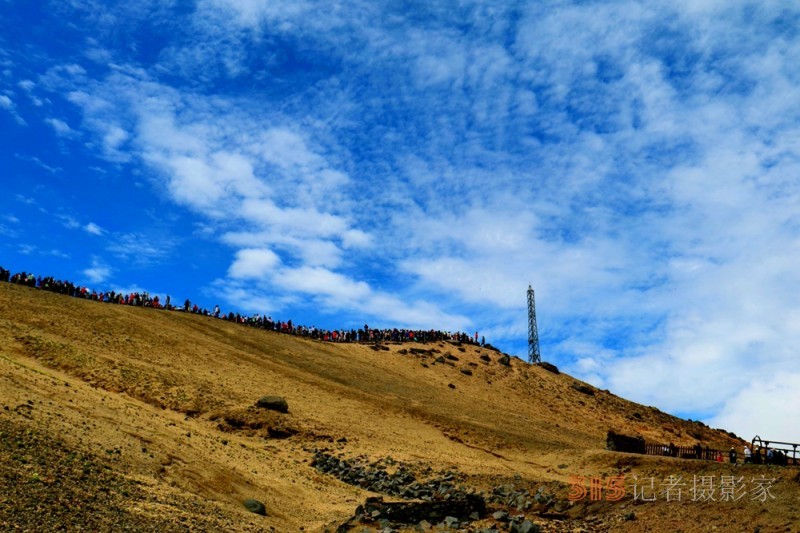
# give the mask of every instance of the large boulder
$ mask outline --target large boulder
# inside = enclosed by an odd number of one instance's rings
[[[266,409],[271,410],[277,411],[283,413],[288,413],[288,404],[286,400],[282,397],[278,396],[264,396],[257,401],[256,406]]]

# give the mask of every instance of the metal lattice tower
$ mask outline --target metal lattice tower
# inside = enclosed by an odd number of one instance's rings
[[[540,352],[538,331],[536,317],[534,291],[530,285],[527,292],[528,308],[528,359],[529,363],[536,363],[541,362],[541,356]]]

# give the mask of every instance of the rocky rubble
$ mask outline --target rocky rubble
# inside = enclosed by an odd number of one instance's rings
[[[376,525],[384,532],[394,531],[395,527],[414,525],[424,531],[434,526],[439,528],[456,529],[466,525],[472,521],[479,520],[486,510],[483,498],[476,494],[470,494],[463,498],[449,500],[431,501],[423,501],[385,502],[382,497],[368,497],[363,505],[358,506],[353,517],[339,527],[336,532],[344,532],[366,525]]]
[[[474,492],[456,483],[456,473],[449,471],[442,471],[436,476],[424,481],[419,481],[407,465],[398,464],[389,457],[371,462],[362,457],[349,459],[340,458],[322,450],[316,450],[311,464],[320,472],[332,475],[344,482],[374,492],[410,499],[417,499],[425,501],[463,499]],[[395,466],[393,473],[388,469]]]
[[[487,499],[489,502],[496,503],[522,511],[530,509],[535,503],[539,509],[551,507],[555,501],[553,496],[546,493],[544,487],[539,487],[533,496],[526,488],[517,488],[512,484],[506,484],[494,488]]]
[[[312,465],[319,471],[336,477],[344,482],[367,490],[401,498],[407,501],[385,501],[383,497],[368,497],[364,504],[357,507],[353,516],[337,528],[337,532],[360,531],[365,527],[369,530],[390,533],[414,525],[419,531],[442,530],[472,531],[482,533],[530,533],[560,531],[564,524],[560,519],[565,517],[558,512],[558,505],[553,495],[548,493],[544,487],[539,487],[533,495],[528,489],[510,483],[494,487],[486,496],[458,483],[458,473],[444,470],[425,480],[419,480],[409,466],[395,461],[389,457],[373,461],[363,457],[350,458],[338,457],[325,450],[315,450]],[[555,522],[540,524],[534,522],[522,512],[557,520]],[[422,474],[434,474],[429,467]],[[493,505],[495,511],[486,508]]]

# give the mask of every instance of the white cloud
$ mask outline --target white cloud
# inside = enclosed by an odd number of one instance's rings
[[[52,118],[44,120],[48,125],[52,127],[56,134],[60,136],[67,137],[75,135],[76,133],[67,123],[59,119]]]
[[[111,268],[106,265],[96,257],[92,257],[92,266],[83,270],[82,273],[90,283],[101,283],[106,281],[111,276]]]
[[[263,278],[275,269],[280,263],[280,259],[275,253],[268,249],[241,249],[236,252],[236,259],[229,269],[229,275],[233,278],[237,279],[256,278]]]
[[[106,247],[107,251],[118,257],[141,264],[149,264],[157,262],[164,258],[168,254],[176,244],[174,240],[157,235],[151,235],[132,232],[133,233],[116,234],[111,237]]]
[[[124,286],[116,285],[112,285],[109,290],[113,291],[124,296],[137,293],[141,293],[156,294],[154,291],[150,291],[138,285],[130,285]]]
[[[104,234],[105,230],[96,224],[91,222],[86,224],[83,229],[88,233],[93,235],[97,235],[99,236]]]
[[[275,282],[280,286],[291,291],[298,291],[309,295],[329,298],[338,305],[342,305],[363,299],[371,295],[371,290],[366,283],[352,280],[342,275],[325,268],[319,267],[304,266],[296,269],[284,269],[275,276]]]
[[[19,115],[16,105],[12,99],[8,96],[0,93],[0,109],[5,109],[9,113],[10,113],[17,123],[22,126],[26,125],[26,121]]]
[[[56,215],[57,219],[60,221],[63,226],[69,229],[77,229],[81,227],[81,224],[73,217],[69,215]]]
[[[50,173],[55,174],[61,172],[62,170],[61,168],[52,166],[47,164],[37,157],[33,156],[21,155],[16,156],[21,160],[30,162],[34,164],[40,168],[45,170]]]
[[[296,133],[284,128],[272,128],[263,134],[261,142],[262,144],[263,156],[266,161],[285,168],[300,168],[318,166],[321,162],[320,157],[309,150],[303,138]]]
[[[263,314],[267,316],[271,313],[280,310],[282,304],[279,299],[275,299],[260,295],[252,290],[252,287],[243,287],[234,282],[219,282],[214,285],[215,294],[229,303],[237,310],[247,312]]]
[[[766,440],[788,442],[800,442],[800,415],[793,400],[800,389],[800,374],[793,372],[780,370],[768,377],[750,380],[740,390],[732,392],[718,412],[708,423],[714,427],[729,428],[748,441],[757,435]]]
[[[127,132],[118,126],[111,125],[107,129],[103,137],[104,147],[107,153],[114,154],[118,153],[121,146],[129,137]]]
[[[0,235],[10,238],[17,238],[20,234],[15,230],[9,227],[4,224],[0,224]]]
[[[362,248],[368,246],[372,241],[372,237],[364,231],[357,229],[350,229],[342,233],[342,243],[345,248]]]
[[[308,14],[312,10],[318,8],[313,3],[302,0],[284,1],[271,2],[267,3],[256,0],[203,0],[200,4],[200,9],[207,7],[220,11],[228,20],[232,20],[240,25],[254,27],[260,25],[263,21],[282,20],[291,19]],[[237,15],[231,18],[230,14]]]

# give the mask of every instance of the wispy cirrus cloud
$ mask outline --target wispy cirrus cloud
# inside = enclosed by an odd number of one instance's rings
[[[12,98],[5,94],[0,94],[0,109],[2,109],[9,113],[19,125],[26,125],[26,122],[18,112],[16,104]]]
[[[169,238],[164,238],[158,235],[139,233],[125,233],[123,234],[115,234],[109,240],[106,246],[106,251],[110,254],[120,259],[140,264],[145,264],[156,263],[164,259],[170,254],[176,243]]]
[[[120,130],[133,148],[132,153],[157,172],[159,186],[172,200],[207,217],[223,231],[223,241],[241,248],[228,272],[234,280],[264,271],[264,264],[256,265],[252,246],[262,247],[257,260],[263,260],[268,252],[285,264],[273,278],[270,292],[293,292],[302,294],[314,287],[330,310],[342,308],[333,302],[335,294],[364,291],[367,285],[331,268],[346,266],[344,259],[370,243],[369,233],[354,225],[351,213],[353,202],[343,193],[352,186],[350,177],[330,164],[319,147],[315,149],[309,134],[281,125],[286,117],[267,115],[257,119],[275,122],[275,126],[259,127],[253,119],[226,103],[195,95],[182,95],[149,79],[115,72],[103,85],[70,93],[72,102],[83,106],[87,124],[101,124],[96,133],[105,146],[106,132]],[[113,255],[135,256],[133,248],[141,248],[141,241],[134,243],[117,242],[107,248]],[[116,146],[103,149],[110,158],[119,162],[131,156],[115,154]],[[374,295],[402,308],[403,301],[378,292]],[[113,105],[125,107],[126,114],[114,113]],[[76,69],[74,80],[80,83],[83,73]],[[151,95],[140,104],[142,94]]]
[[[76,132],[65,122],[59,119],[52,118],[50,119],[46,119],[45,121],[54,131],[58,135],[64,137],[71,137],[76,135]]]

